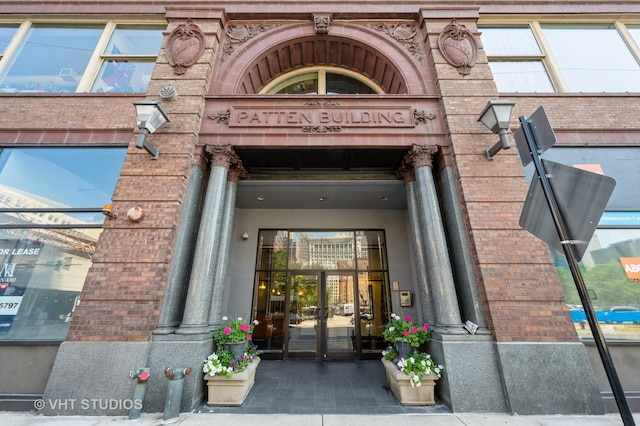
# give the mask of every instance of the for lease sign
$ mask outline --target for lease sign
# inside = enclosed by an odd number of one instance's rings
[[[620,260],[629,281],[640,281],[640,257],[621,257]]]

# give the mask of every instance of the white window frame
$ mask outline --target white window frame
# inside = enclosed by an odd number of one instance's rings
[[[90,93],[104,61],[122,59],[145,60],[155,60],[160,53],[161,45],[157,55],[138,55],[134,54],[110,55],[104,53],[114,31],[118,27],[131,28],[147,28],[158,27],[158,31],[164,31],[160,28],[166,28],[166,22],[156,21],[110,20],[106,21],[84,20],[79,21],[65,20],[38,20],[12,21],[0,19],[0,25],[20,25],[4,52],[0,57],[0,75],[4,72],[11,59],[16,52],[32,26],[41,24],[54,25],[58,24],[62,26],[71,24],[80,26],[85,25],[103,25],[103,31],[96,45],[85,70],[74,93]]]
[[[524,16],[483,16],[478,21],[478,31],[482,33],[482,27],[506,28],[528,26],[531,30],[536,41],[541,51],[541,55],[524,55],[520,56],[508,55],[487,55],[488,63],[502,61],[516,62],[521,61],[541,61],[548,74],[549,78],[557,93],[572,93],[567,83],[543,33],[542,24],[554,23],[571,25],[572,24],[608,24],[614,26],[638,63],[640,64],[640,44],[636,42],[627,29],[625,25],[640,25],[640,17],[630,17],[626,19],[619,19],[603,17],[597,19],[591,18],[569,18],[565,15],[558,15],[540,19]],[[620,93],[618,92],[604,92],[608,93]]]

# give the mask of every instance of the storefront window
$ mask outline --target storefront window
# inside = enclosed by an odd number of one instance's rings
[[[637,184],[640,179],[640,169],[634,165],[640,161],[640,147],[609,147],[595,148],[554,147],[543,154],[546,159],[567,165],[601,173],[616,179],[616,185],[596,230],[579,264],[581,273],[603,334],[610,339],[640,340],[640,203],[640,190]],[[553,261],[564,289],[566,302],[570,310],[579,336],[588,339],[593,337],[571,273],[563,253],[552,250]],[[530,180],[533,172],[533,166],[529,165],[525,170]]]
[[[104,217],[101,212],[101,206],[110,200],[126,152],[125,148],[11,148],[0,151],[0,340],[64,340],[94,253]]]
[[[640,212],[605,212],[601,224],[611,222],[611,217],[622,215],[628,217],[628,224],[635,223],[635,227],[628,229],[597,229],[580,263],[582,276],[584,280],[601,329],[606,338],[640,340]],[[586,338],[593,338],[565,257],[558,254],[555,257],[557,270],[563,284],[566,299],[579,335]]]

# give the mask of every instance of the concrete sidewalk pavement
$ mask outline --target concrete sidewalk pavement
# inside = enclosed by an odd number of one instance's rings
[[[499,426],[623,426],[623,421],[618,414],[599,416],[588,416],[574,415],[522,416],[497,413],[433,414],[365,415],[311,414],[294,415],[290,414],[227,414],[205,413],[183,413],[178,417],[164,421],[162,413],[143,413],[139,419],[130,420],[126,417],[110,416],[44,416],[36,413],[18,412],[0,412],[0,424],[10,426],[29,426],[33,425],[54,426],[104,426],[117,424],[140,425],[161,425],[202,426],[206,425],[227,426],[257,425],[264,426],[387,426],[391,425],[414,426]],[[635,423],[640,424],[640,412],[634,415]]]

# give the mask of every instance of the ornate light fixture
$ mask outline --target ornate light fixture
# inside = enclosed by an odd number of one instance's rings
[[[160,127],[169,120],[165,112],[157,101],[146,101],[133,102],[136,109],[136,114],[137,126],[141,130],[136,143],[136,147],[140,149],[144,148],[146,150],[152,155],[154,160],[158,158],[159,154],[159,150],[150,144],[146,139],[148,134],[153,133]]]
[[[493,157],[502,149],[509,149],[510,145],[507,135],[507,131],[509,128],[511,113],[515,103],[507,100],[490,100],[484,108],[480,115],[479,119],[484,125],[494,133],[498,134],[500,139],[496,144],[486,151],[487,160],[493,160]]]

